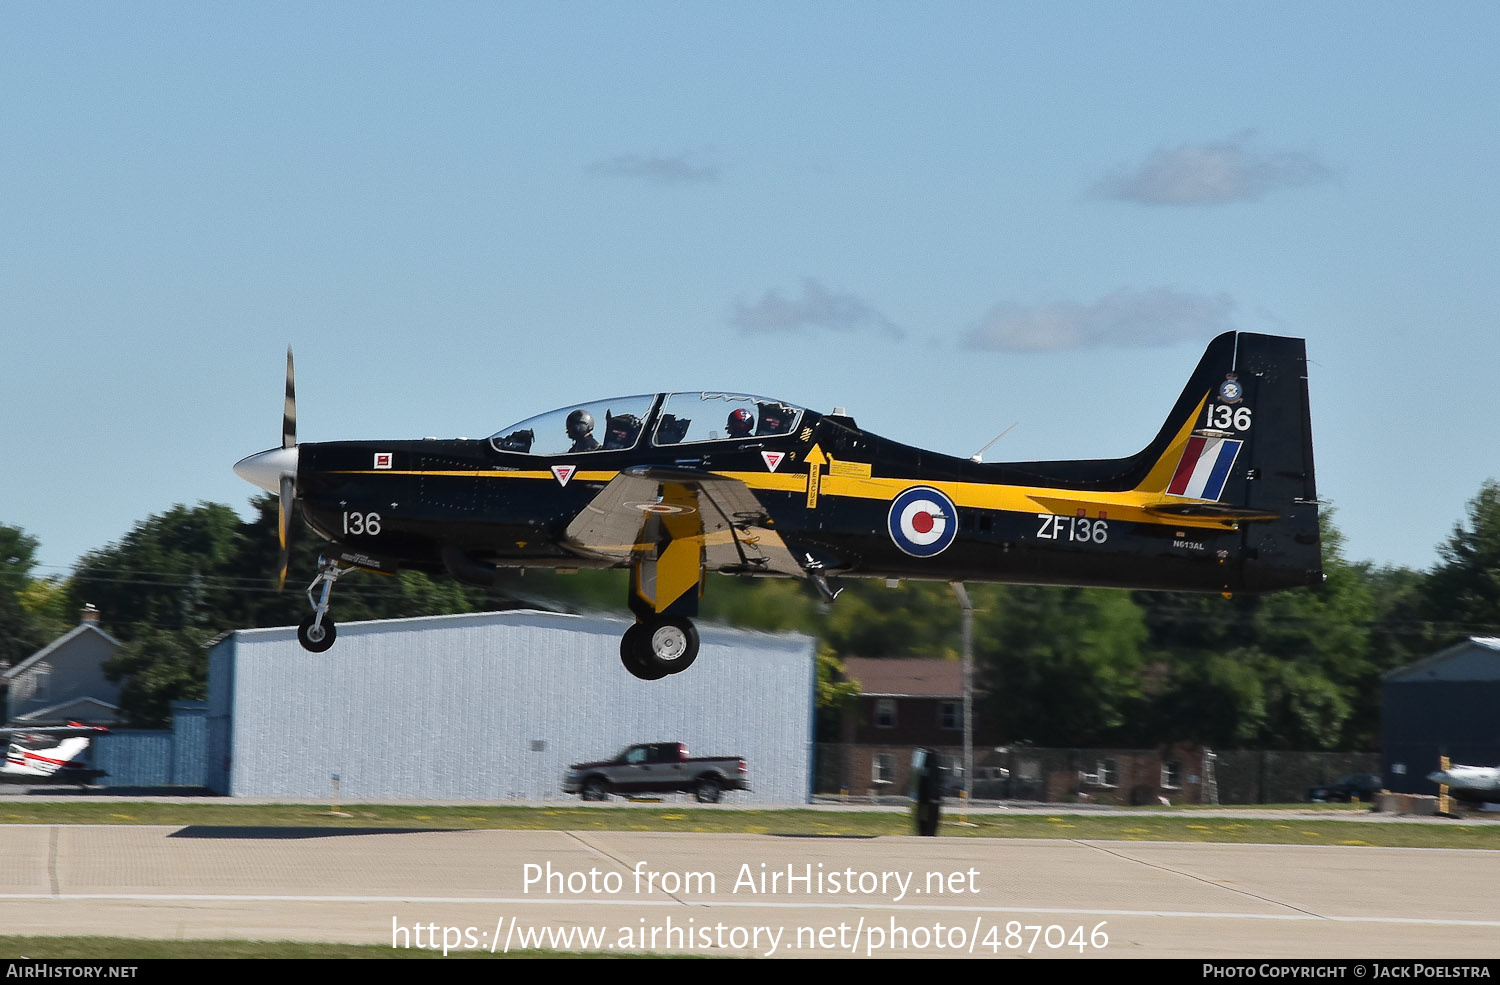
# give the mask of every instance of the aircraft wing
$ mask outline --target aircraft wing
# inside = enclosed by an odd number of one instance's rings
[[[772,526],[767,512],[745,482],[711,473],[651,466],[639,466],[621,471],[570,523],[566,532],[566,544],[582,553],[627,563],[640,554],[658,551],[671,541],[688,540],[700,543],[703,567],[722,572],[755,572],[800,576],[805,573]]]
[[[16,736],[47,736],[62,738],[83,735],[94,735],[108,732],[109,728],[102,726],[93,726],[74,723],[67,726],[47,726],[35,727],[13,726],[0,727],[0,739],[9,738]]]

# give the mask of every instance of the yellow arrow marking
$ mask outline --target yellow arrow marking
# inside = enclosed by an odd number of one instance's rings
[[[811,509],[816,508],[821,482],[821,469],[829,460],[821,450],[820,445],[814,444],[805,456],[805,460],[808,464],[806,495],[806,508]]]

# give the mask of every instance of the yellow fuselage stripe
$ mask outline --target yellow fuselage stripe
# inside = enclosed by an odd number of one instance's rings
[[[959,507],[1028,514],[1076,515],[1181,528],[1218,529],[1235,526],[1232,519],[1178,515],[1165,517],[1151,512],[1151,508],[1182,504],[1183,500],[1168,500],[1159,494],[1138,491],[1098,492],[981,483],[884,478],[860,479],[823,475],[820,494],[824,497],[844,497],[888,502],[905,489],[919,484],[940,490]],[[743,481],[750,489],[804,494],[807,476],[793,473],[785,476],[750,472],[712,472],[717,476]],[[553,479],[550,473],[439,471],[405,472],[382,470],[378,472],[341,472],[350,475],[411,475],[484,478]],[[583,480],[608,482],[614,473],[598,472]]]

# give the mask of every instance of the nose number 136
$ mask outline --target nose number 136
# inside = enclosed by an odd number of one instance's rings
[[[377,513],[344,512],[342,515],[343,519],[343,534],[348,535],[360,535],[377,536],[381,531],[381,516]]]

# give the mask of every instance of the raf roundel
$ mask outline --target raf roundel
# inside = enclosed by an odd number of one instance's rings
[[[892,503],[888,518],[888,531],[893,541],[903,552],[916,557],[932,557],[944,551],[954,540],[957,530],[956,508],[951,500],[939,490],[931,487],[919,486],[905,489]]]

